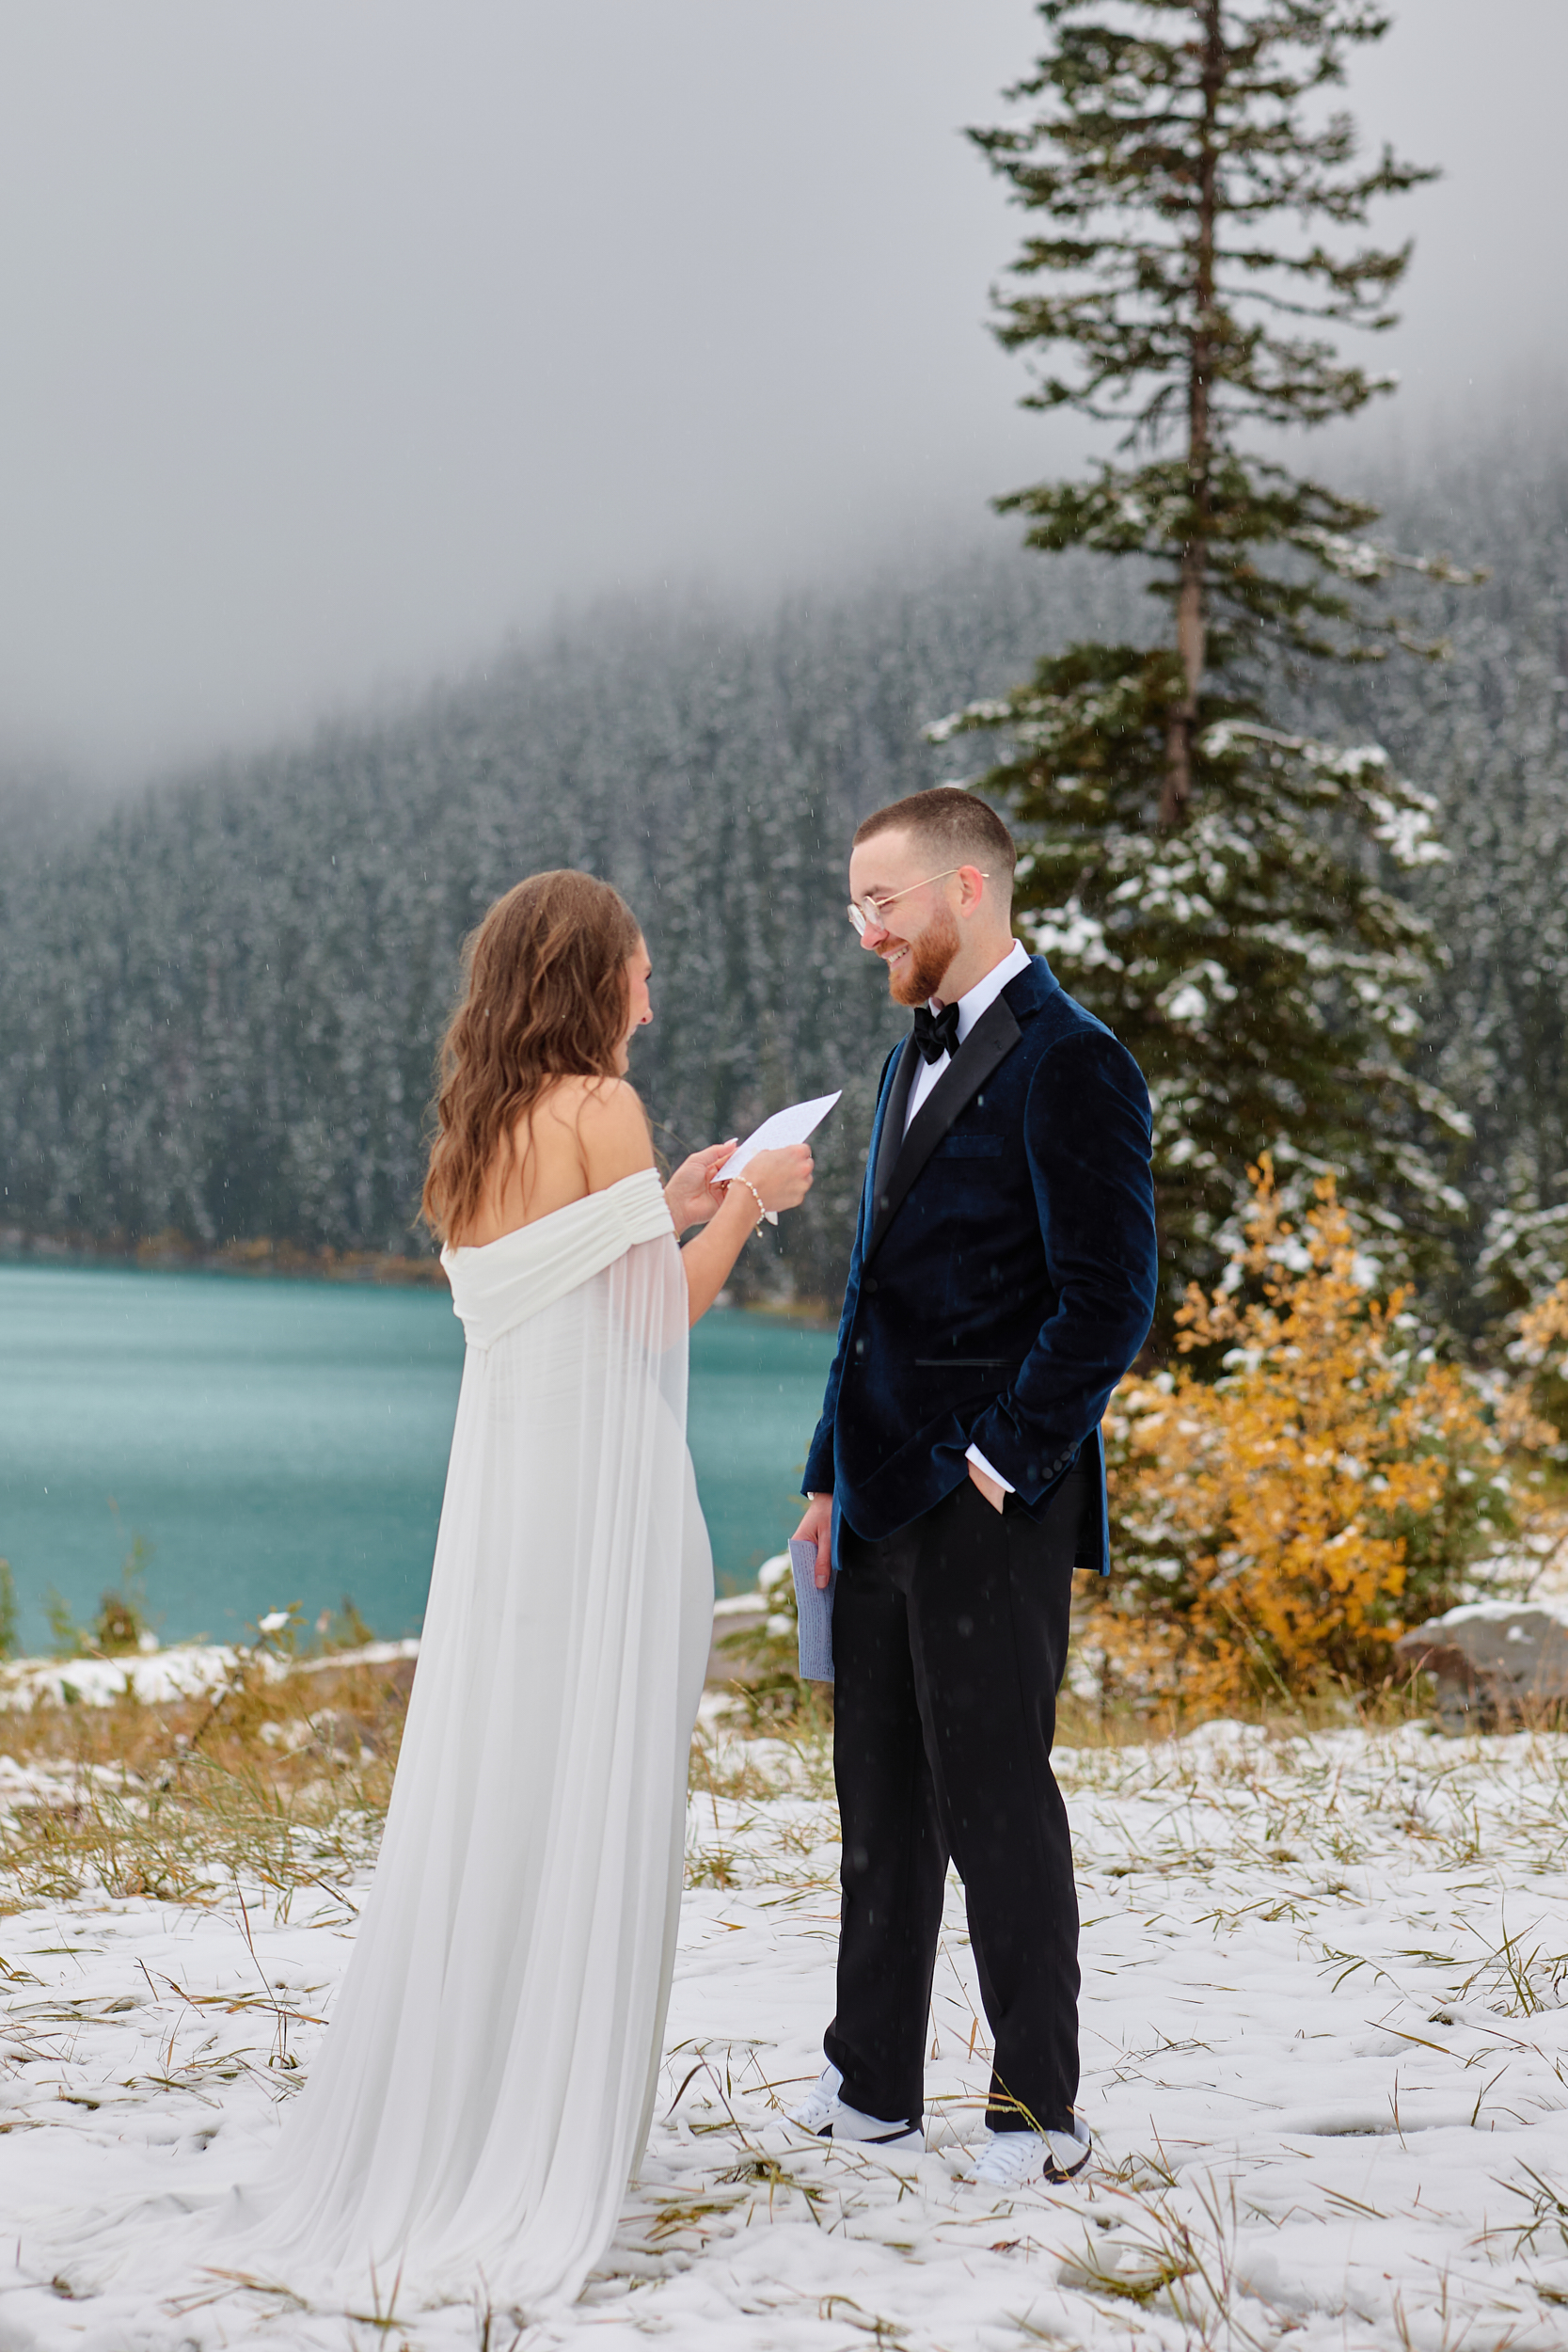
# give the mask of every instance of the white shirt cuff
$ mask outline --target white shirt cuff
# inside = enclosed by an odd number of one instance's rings
[[[1005,1493],[1012,1493],[1016,1491],[1012,1484],[1006,1479],[973,1443],[967,1450],[967,1459],[1001,1487]]]

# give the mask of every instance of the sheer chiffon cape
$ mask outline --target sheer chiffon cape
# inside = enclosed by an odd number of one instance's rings
[[[686,1446],[687,1286],[658,1180],[647,1170],[483,1247],[442,1253],[467,1344],[424,1634],[381,1854],[326,2037],[265,2171],[225,2209],[208,2259],[310,2293],[366,2294],[401,2273],[403,2303],[473,2293],[536,2310],[573,2298],[608,2242],[645,2137],[657,2075],[681,1888],[688,1753],[711,1629],[711,1563]]]

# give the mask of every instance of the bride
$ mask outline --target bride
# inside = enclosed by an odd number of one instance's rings
[[[764,1210],[798,1205],[813,1181],[806,1146],[762,1153],[721,1195],[710,1179],[734,1144],[696,1152],[661,1190],[644,1113],[626,1074],[632,1032],[651,1019],[648,955],[632,912],[608,883],[569,869],[531,877],[494,904],[468,946],[466,992],[447,1033],[424,1204],[467,1334],[466,1359],[420,1656],[380,1859],[325,2041],[262,2178],[239,2193],[225,2215],[223,2263],[309,2293],[387,2294],[401,2273],[404,2304],[473,2292],[531,2309],[574,2298],[609,2240],[650,2122],[673,1955],[682,1869],[688,1750],[711,1634],[712,1566],[685,1443],[688,1328],[713,1302]]]

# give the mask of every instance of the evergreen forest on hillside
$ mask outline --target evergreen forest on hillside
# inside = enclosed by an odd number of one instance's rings
[[[656,966],[656,1027],[637,1041],[633,1070],[667,1153],[738,1131],[784,1101],[843,1086],[846,1101],[820,1138],[817,1188],[743,1272],[774,1295],[832,1299],[843,1278],[877,1070],[903,1024],[843,916],[845,851],[858,817],[895,795],[986,765],[964,741],[933,748],[921,729],[969,700],[1006,691],[1046,653],[1093,630],[1134,639],[1158,626],[1138,587],[1088,558],[1001,550],[741,618],[711,609],[591,612],[396,718],[326,728],[307,743],[161,784],[62,839],[36,818],[13,827],[0,880],[0,1218],[18,1242],[44,1233],[126,1244],[171,1232],[203,1247],[263,1237],[317,1248],[426,1251],[413,1225],[435,1043],[453,995],[459,943],[495,895],[530,869],[580,864],[615,881],[643,919]],[[1562,1034],[1568,922],[1568,456],[1492,448],[1370,486],[1396,530],[1492,570],[1484,588],[1424,588],[1423,611],[1453,648],[1441,666],[1402,661],[1301,683],[1302,719],[1339,744],[1377,738],[1411,782],[1437,796],[1449,862],[1381,877],[1434,920],[1450,961],[1421,1007],[1420,1069],[1461,1104],[1476,1130],[1447,1173],[1472,1204],[1458,1248],[1473,1282],[1533,1249],[1532,1285],[1563,1248],[1554,1209],[1568,1196],[1568,1064]]]

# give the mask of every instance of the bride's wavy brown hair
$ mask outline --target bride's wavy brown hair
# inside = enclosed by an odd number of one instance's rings
[[[614,887],[575,868],[530,876],[495,902],[463,948],[465,990],[441,1043],[435,1110],[436,1124],[421,1201],[423,1218],[438,1240],[447,1241],[474,1221],[492,1166],[513,1150],[515,1130],[554,1079],[565,1074],[613,1077],[629,1011],[626,965],[641,945],[641,929]]]

